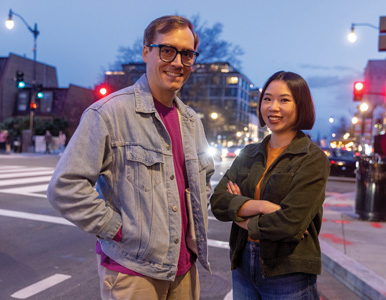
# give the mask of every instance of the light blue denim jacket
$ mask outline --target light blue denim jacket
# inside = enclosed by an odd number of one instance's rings
[[[90,106],[83,114],[81,121],[65,152],[58,163],[49,185],[47,193],[50,203],[67,219],[85,231],[97,235],[105,253],[120,264],[144,275],[158,279],[171,281],[175,279],[180,249],[181,225],[180,202],[173,162],[171,139],[155,107],[145,74],[134,85],[114,93]],[[186,192],[189,226],[187,236],[188,247],[196,254],[203,267],[209,271],[207,237],[207,210],[208,198],[211,192],[210,179],[214,172],[213,160],[207,153],[208,146],[201,121],[195,112],[176,97],[175,102],[179,115],[189,188]],[[122,225],[123,240],[119,242],[112,240]]]

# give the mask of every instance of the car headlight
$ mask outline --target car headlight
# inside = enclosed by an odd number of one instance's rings
[[[241,150],[242,149],[237,149],[234,153],[238,156],[240,154]]]

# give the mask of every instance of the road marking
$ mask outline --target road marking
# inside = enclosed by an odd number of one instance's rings
[[[39,293],[60,283],[72,277],[69,275],[60,274],[56,274],[49,277],[29,286],[23,289],[18,291],[11,295],[12,298],[21,299],[26,299]]]
[[[54,170],[50,169],[52,170],[40,171],[35,171],[35,172],[30,170],[26,171],[18,172],[19,173],[12,172],[4,174],[0,174],[0,179],[4,179],[2,178],[8,179],[13,178],[28,177],[35,176],[48,175],[52,175],[54,171]]]
[[[216,240],[208,239],[208,246],[219,248],[225,249],[229,249],[229,243],[227,242]]]
[[[20,166],[0,166],[0,173],[10,172],[11,171],[15,171],[15,169],[21,169],[26,167]]]
[[[224,300],[233,300],[233,289],[231,289],[229,293],[225,296]]]
[[[0,209],[0,215],[3,216],[18,218],[30,220],[41,221],[45,222],[58,224],[65,225],[76,226],[62,217],[57,217],[39,214],[27,213],[18,211],[14,211],[2,209]]]
[[[48,184],[45,184],[41,185],[27,186],[23,187],[6,189],[0,189],[0,193],[12,194],[28,196],[36,197],[41,198],[47,198],[46,193],[48,186]],[[37,194],[40,192],[44,192],[44,194]]]
[[[51,176],[39,176],[41,177],[26,178],[12,179],[8,180],[4,180],[0,181],[0,186],[12,185],[16,185],[28,183],[45,182],[49,182],[51,178]]]

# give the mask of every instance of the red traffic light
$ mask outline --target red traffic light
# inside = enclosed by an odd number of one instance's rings
[[[354,83],[354,101],[361,101],[363,97],[365,88],[365,83],[361,81],[358,81]]]
[[[103,96],[105,96],[108,92],[106,87],[102,87],[99,89],[99,93]]]
[[[30,104],[30,108],[33,112],[34,111],[37,109],[37,105],[36,102],[31,102]]]
[[[101,84],[96,86],[94,90],[94,93],[97,100],[98,100],[106,96],[111,93],[111,87],[104,83]]]

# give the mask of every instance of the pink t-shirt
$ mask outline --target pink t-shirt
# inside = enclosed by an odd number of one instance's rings
[[[173,159],[176,178],[179,194],[181,213],[182,227],[180,253],[177,270],[177,275],[185,274],[190,268],[196,257],[187,247],[186,240],[186,234],[188,226],[188,216],[186,207],[185,190],[188,185],[187,175],[184,154],[179,121],[178,112],[175,106],[171,107],[167,107],[155,99],[154,100],[155,108],[156,108],[167,130],[171,139]],[[101,254],[101,265],[111,270],[126,274],[133,275],[142,276],[142,275],[120,265],[116,262],[105,255],[102,250],[99,242],[97,242],[96,249],[96,253]],[[122,237],[122,227],[113,240],[119,241]]]

